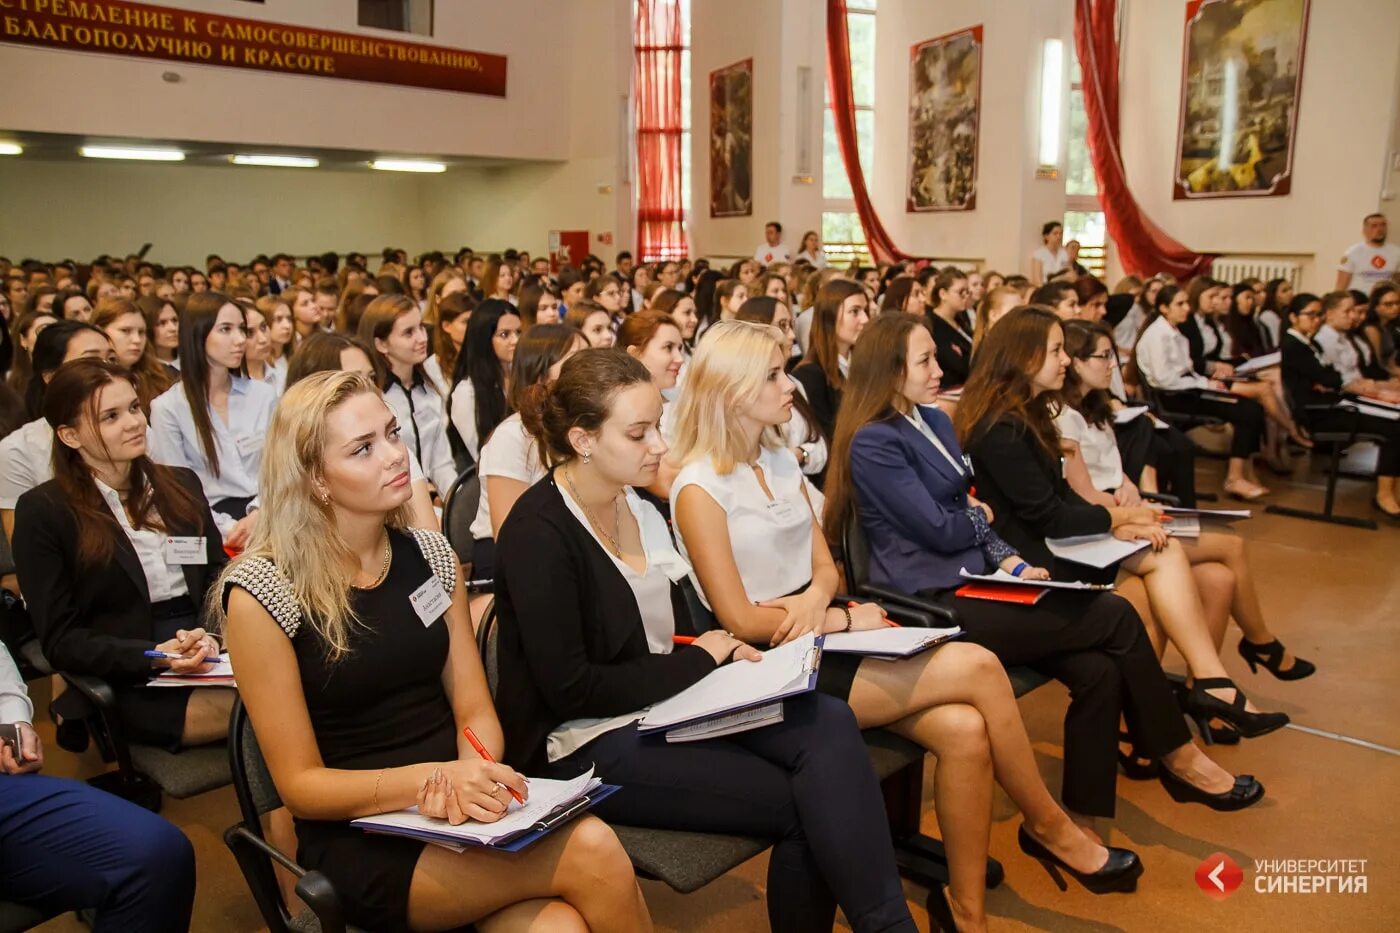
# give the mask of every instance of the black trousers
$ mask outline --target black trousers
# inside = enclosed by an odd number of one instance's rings
[[[1252,399],[1236,396],[1225,398],[1216,397],[1225,394],[1212,392],[1209,396],[1202,391],[1174,393],[1163,401],[1163,407],[1172,412],[1218,418],[1230,424],[1234,429],[1230,458],[1248,458],[1259,450],[1264,427],[1265,414],[1261,405]]]
[[[1064,766],[1061,794],[1065,806],[1087,816],[1112,817],[1115,813],[1119,716],[1125,716],[1138,753],[1157,758],[1189,742],[1190,735],[1138,614],[1129,602],[1113,594],[1053,591],[1031,607],[955,596],[952,590],[927,590],[919,594],[955,610],[967,639],[992,651],[1007,666],[1027,666],[1064,684],[1070,690],[1070,705],[1064,721]]]
[[[1381,437],[1376,475],[1388,477],[1400,476],[1400,421],[1395,421],[1343,409],[1332,409],[1327,411],[1309,411],[1308,421],[1310,430],[1322,432],[1339,432],[1350,431],[1354,423],[1359,432]]]
[[[1151,466],[1157,471],[1160,490],[1178,497],[1183,507],[1194,507],[1196,502],[1195,479],[1195,448],[1184,433],[1173,427],[1159,428],[1151,419],[1143,416],[1121,425],[1115,424],[1114,429],[1125,473],[1135,484],[1141,485],[1141,477],[1144,467]]]
[[[771,929],[780,933],[830,933],[838,903],[854,931],[913,931],[915,927],[902,892],[882,797],[853,713],[844,702],[816,693],[786,700],[783,723],[735,735],[691,743],[668,744],[662,735],[640,736],[634,724],[605,733],[558,764],[574,770],[591,760],[601,777],[623,788],[594,809],[603,820],[631,826],[744,835],[775,840],[768,871],[767,905]]]

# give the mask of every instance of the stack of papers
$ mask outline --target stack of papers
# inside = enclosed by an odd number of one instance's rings
[[[824,652],[845,653],[883,659],[897,659],[909,657],[934,647],[963,634],[962,628],[887,627],[879,629],[828,634],[825,638]]]
[[[1150,410],[1147,406],[1126,406],[1119,409],[1114,412],[1114,420],[1116,424],[1126,424],[1145,414]]]
[[[168,671],[161,674],[149,681],[148,686],[164,687],[179,686],[215,686],[236,687],[232,666],[228,654],[223,654],[211,660],[213,668],[205,673],[190,673],[180,674]]]
[[[1078,581],[1033,580],[1017,577],[1000,569],[991,574],[973,574],[963,567],[959,574],[966,579],[997,584],[1008,584],[1036,588],[1096,591],[1111,591],[1115,587],[1111,584],[1095,584]]]
[[[1149,546],[1149,542],[1144,540],[1123,541],[1107,533],[1099,535],[1079,536],[1058,539],[1046,538],[1047,545],[1055,558],[1098,568],[1106,568]],[[1038,585],[1044,585],[1043,581],[1030,581]]]
[[[1235,375],[1240,376],[1245,376],[1273,367],[1281,365],[1281,351],[1275,351],[1248,360],[1235,367]]]
[[[808,634],[764,653],[760,661],[735,661],[722,666],[682,692],[653,706],[638,723],[638,731],[643,734],[706,723],[757,707],[768,706],[785,698],[814,690],[821,656],[823,636]],[[727,723],[734,726],[735,720],[730,718]]]
[[[414,838],[461,852],[469,845],[493,847],[515,852],[584,812],[593,804],[617,790],[616,786],[604,784],[590,771],[568,781],[529,778],[527,802],[522,805],[511,799],[506,815],[495,823],[487,824],[471,821],[455,826],[442,819],[423,816],[415,808],[353,820],[351,826],[370,832]]]
[[[1163,506],[1162,511],[1173,516],[1174,521],[1179,521],[1181,516],[1193,516],[1203,520],[1212,520],[1231,521],[1237,519],[1247,519],[1252,517],[1252,512],[1247,509],[1232,510],[1226,509],[1196,509],[1179,507]]]
[[[672,729],[665,734],[667,743],[683,743],[731,735],[783,722],[783,701],[777,701],[770,704],[736,712],[687,726]]]
[[[1173,521],[1164,523],[1163,527],[1172,537],[1191,538],[1199,538],[1201,533],[1201,520],[1198,516],[1184,515],[1173,516]]]

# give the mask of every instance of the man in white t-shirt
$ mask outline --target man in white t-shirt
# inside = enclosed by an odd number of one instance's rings
[[[756,249],[754,259],[766,267],[776,262],[790,262],[790,251],[782,242],[782,225],[776,221],[770,221],[765,226],[765,242]]]
[[[1071,260],[1067,250],[1062,246],[1064,229],[1060,221],[1047,221],[1042,228],[1042,239],[1043,245],[1032,253],[1030,281],[1037,286],[1048,282],[1053,276],[1069,267]]]
[[[1388,231],[1387,218],[1381,213],[1371,213],[1363,221],[1363,240],[1350,247],[1343,256],[1338,268],[1336,287],[1340,290],[1357,289],[1369,295],[1374,286],[1387,279],[1400,268],[1400,246],[1386,243]]]

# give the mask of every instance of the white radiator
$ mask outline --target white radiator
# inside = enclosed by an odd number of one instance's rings
[[[1297,262],[1264,257],[1224,256],[1213,261],[1212,268],[1212,277],[1230,284],[1234,284],[1247,278],[1257,278],[1265,282],[1278,278],[1284,279],[1291,284],[1295,291],[1301,287],[1300,277],[1301,267]]]

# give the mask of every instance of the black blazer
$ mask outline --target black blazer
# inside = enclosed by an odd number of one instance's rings
[[[527,773],[540,774],[546,766],[546,738],[551,731],[568,720],[614,716],[634,712],[677,694],[715,669],[713,657],[701,647],[679,647],[671,654],[651,654],[634,593],[607,553],[570,511],[550,474],[526,491],[512,508],[496,541],[495,603],[499,618],[497,710],[505,736],[504,762]]]
[[[15,509],[15,559],[20,583],[46,658],[58,670],[122,681],[145,681],[152,673],[151,661],[142,654],[155,645],[147,579],[132,544],[113,519],[110,528],[116,542],[113,559],[103,567],[79,567],[77,559],[78,523],[56,480],[50,480],[21,495]],[[205,597],[227,561],[221,537],[205,499],[198,476],[186,467],[171,467],[179,481],[203,503],[202,529],[170,528],[170,535],[204,534],[207,564],[182,566],[190,598],[203,614]]]
[[[1286,395],[1296,417],[1308,422],[1307,406],[1330,405],[1339,400],[1342,381],[1340,373],[1322,360],[1312,347],[1285,331],[1281,338],[1281,373]]]
[[[792,377],[800,383],[805,393],[815,419],[827,439],[834,437],[834,426],[841,402],[842,390],[831,387],[827,380],[825,372],[813,361],[803,361],[791,373]]]
[[[925,314],[936,345],[936,360],[943,373],[942,382],[944,386],[951,388],[965,384],[971,369],[972,348],[971,339],[957,327],[946,322],[934,312],[930,311]]]
[[[1193,311],[1178,328],[1179,333],[1187,338],[1191,360],[1195,371],[1203,375],[1207,373],[1205,346],[1201,330],[1202,325],[1199,314]]]
[[[1111,528],[1111,516],[1106,508],[1088,503],[1070,488],[1063,476],[1062,463],[1051,461],[1022,421],[1003,418],[966,448],[973,461],[975,495],[992,507],[994,515],[993,529],[1031,563],[1051,569],[1053,558],[1044,539],[1107,533]]]

